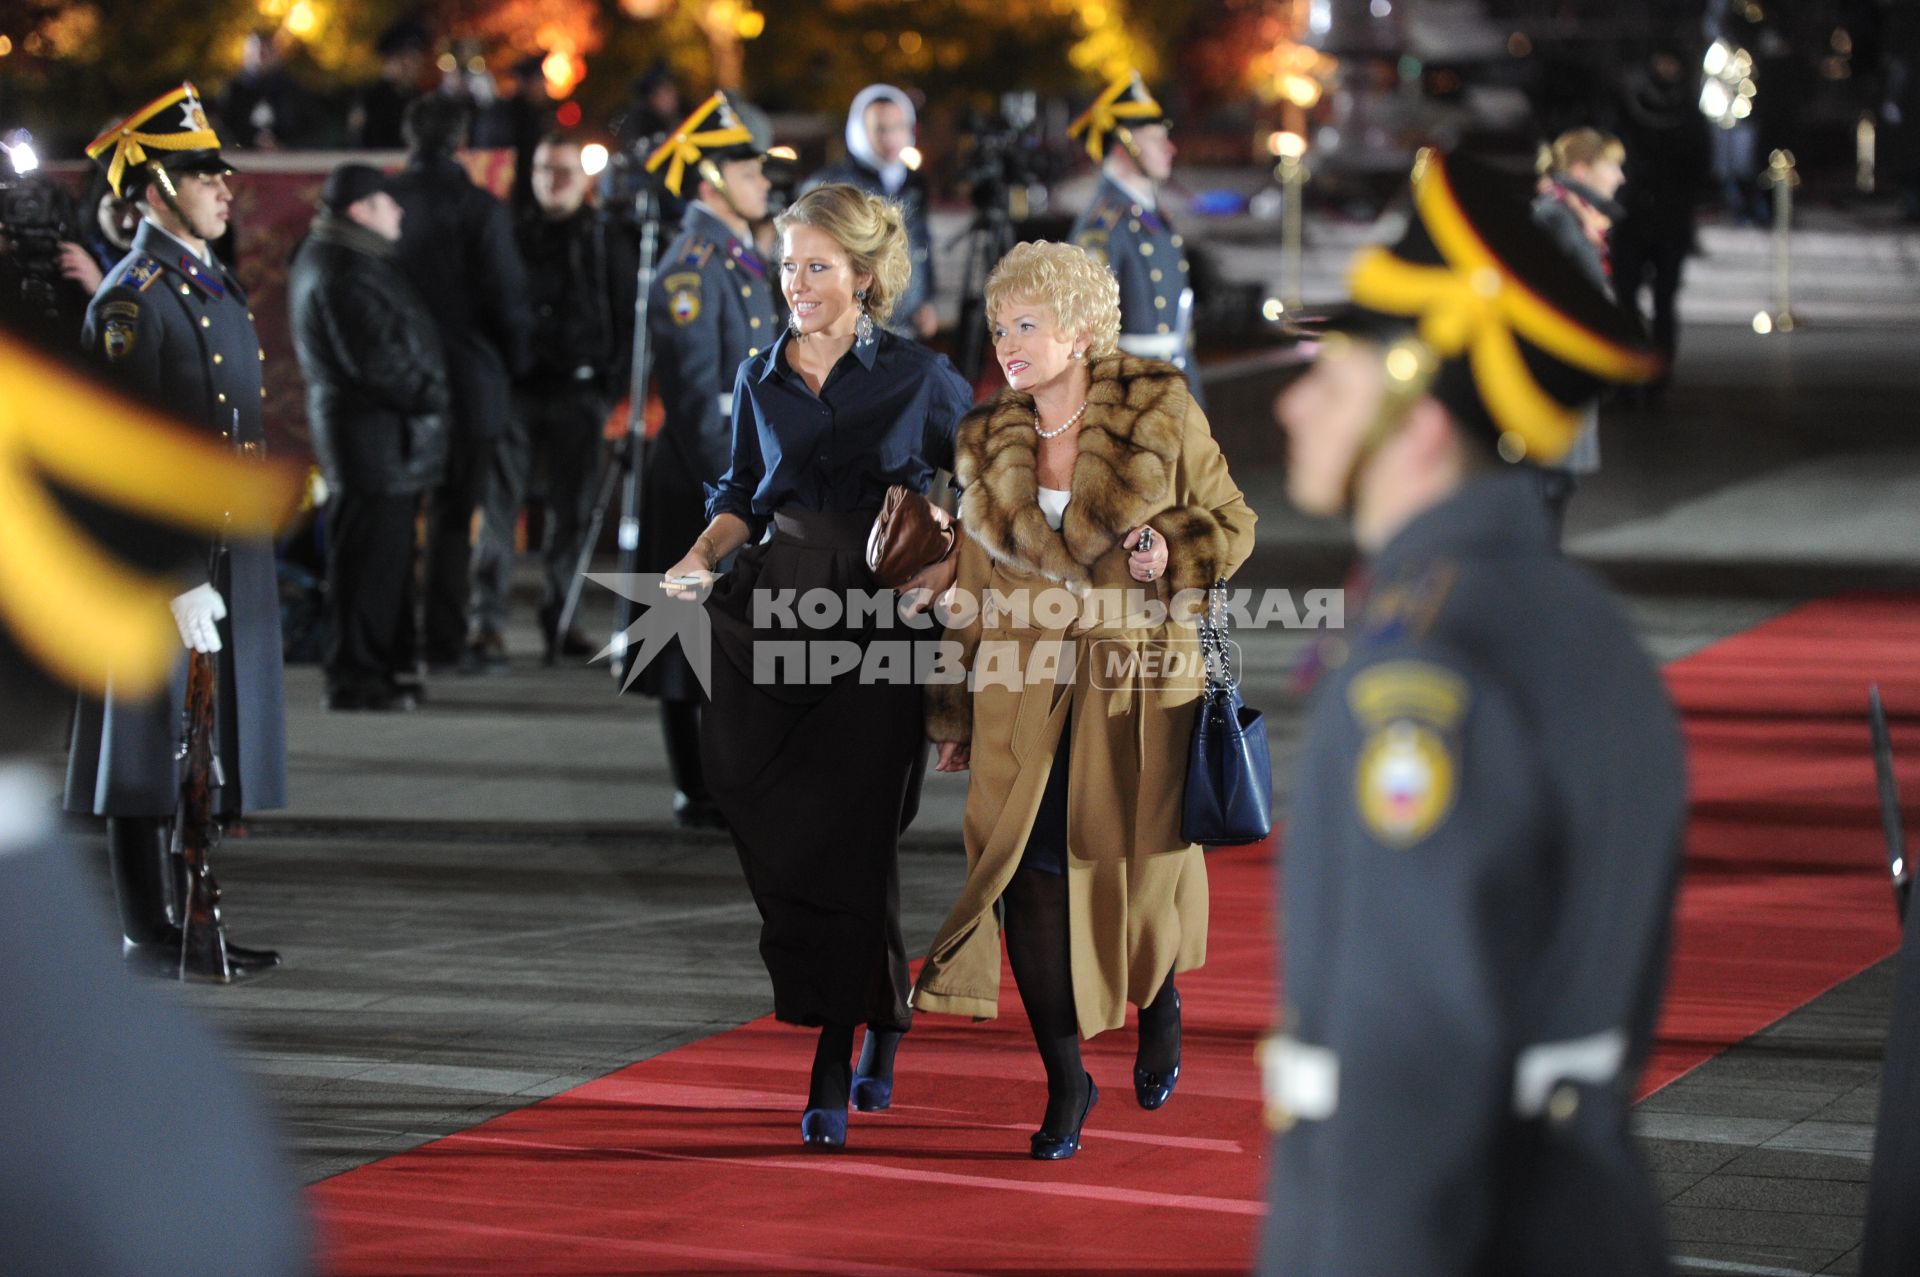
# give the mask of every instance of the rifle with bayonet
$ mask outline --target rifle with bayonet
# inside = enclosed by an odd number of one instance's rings
[[[1903,921],[1906,916],[1913,875],[1912,867],[1907,857],[1888,721],[1878,686],[1874,683],[1869,690],[1869,718],[1883,831],[1897,910]]]
[[[216,794],[225,782],[216,743],[219,672],[218,653],[189,651],[187,686],[178,756],[182,764],[182,777],[172,842],[184,870],[185,886],[181,922],[180,978],[230,984],[239,974],[230,960],[220,913],[220,889],[210,867],[211,854],[222,836]],[[220,582],[228,551],[224,531],[214,541],[208,564],[209,582]],[[237,444],[240,422],[235,410],[232,435]]]

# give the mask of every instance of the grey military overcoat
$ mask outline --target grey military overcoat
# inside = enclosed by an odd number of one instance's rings
[[[86,348],[129,395],[212,437],[263,450],[263,355],[245,293],[224,266],[207,264],[150,221],[136,233],[133,249],[105,279],[88,309],[83,338]],[[285,805],[286,771],[281,633],[274,549],[268,541],[233,541],[212,583],[226,601],[228,615],[221,623],[219,744],[226,785],[219,804],[225,813],[271,809]],[[135,699],[109,692],[104,700],[82,699],[75,715],[65,793],[67,810],[106,816],[160,816],[174,813],[180,776],[175,756],[185,698],[187,654],[185,646],[163,694]]]

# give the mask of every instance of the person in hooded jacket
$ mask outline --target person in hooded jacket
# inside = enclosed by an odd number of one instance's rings
[[[842,161],[817,173],[805,183],[807,190],[831,183],[849,184],[898,204],[907,228],[912,275],[887,327],[899,335],[928,340],[938,331],[939,321],[934,302],[935,282],[927,182],[909,156],[914,146],[917,117],[913,100],[905,91],[888,84],[872,84],[859,91],[850,107],[845,127],[846,155]]]

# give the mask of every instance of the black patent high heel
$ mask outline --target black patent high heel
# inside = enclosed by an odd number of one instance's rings
[[[1159,1108],[1167,1102],[1176,1087],[1181,1068],[1180,1055],[1180,1015],[1181,1007],[1179,993],[1175,989],[1173,1012],[1173,1032],[1175,1043],[1174,1061],[1170,1069],[1163,1073],[1150,1071],[1141,1067],[1138,1062],[1139,1053],[1137,1048],[1133,1077],[1136,1099],[1141,1108],[1151,1111]]]
[[[1087,1098],[1078,1120],[1070,1132],[1064,1135],[1051,1135],[1044,1127],[1031,1137],[1030,1156],[1037,1160],[1062,1160],[1074,1156],[1079,1150],[1081,1143],[1081,1132],[1087,1118],[1098,1099],[1098,1089],[1090,1075],[1086,1075],[1088,1089]]]

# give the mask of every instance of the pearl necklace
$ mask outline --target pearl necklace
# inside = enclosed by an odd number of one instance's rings
[[[1034,427],[1038,436],[1043,439],[1051,439],[1059,436],[1074,426],[1086,412],[1090,400],[1083,401],[1082,405],[1059,426],[1051,431],[1041,428],[1037,405],[1034,414],[1035,420]]]

